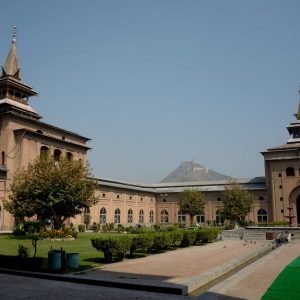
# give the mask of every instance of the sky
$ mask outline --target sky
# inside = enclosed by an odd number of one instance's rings
[[[119,180],[152,183],[160,181],[183,161],[195,160],[211,169],[236,178],[248,178],[264,175],[264,161],[260,152],[274,146],[286,143],[289,138],[286,126],[292,121],[298,105],[299,97],[298,93],[300,78],[300,1],[294,0],[226,0],[60,0],[42,1],[38,0],[1,1],[0,33],[0,65],[3,65],[11,43],[13,27],[17,25],[17,47],[23,80],[39,91],[39,96],[30,98],[30,105],[43,116],[43,121],[91,138],[88,159],[95,176]]]

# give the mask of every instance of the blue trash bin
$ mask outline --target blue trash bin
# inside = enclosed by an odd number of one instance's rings
[[[73,269],[77,269],[79,266],[80,261],[80,257],[79,253],[68,253],[66,254],[67,262],[67,267]]]
[[[52,250],[48,252],[48,266],[49,270],[53,271],[57,271],[62,269],[62,251],[60,250]]]

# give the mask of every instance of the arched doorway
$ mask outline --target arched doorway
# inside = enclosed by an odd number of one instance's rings
[[[297,218],[296,218],[298,226],[300,223],[300,195],[299,195],[296,200],[296,208]]]
[[[294,226],[298,226],[299,223],[300,225],[300,185],[298,185],[290,192],[289,199],[288,203],[285,205],[284,210],[284,216],[287,216],[289,214],[288,207],[292,207],[291,215],[295,217],[292,220],[292,225]],[[288,218],[285,217],[284,220],[288,222]]]

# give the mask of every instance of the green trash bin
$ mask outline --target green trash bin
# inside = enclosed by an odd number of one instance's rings
[[[60,250],[50,250],[48,253],[48,266],[49,270],[53,271],[57,271],[62,269],[62,258],[63,252]]]
[[[66,255],[67,263],[67,267],[73,269],[77,269],[79,266],[80,261],[80,257],[79,253],[67,253]]]

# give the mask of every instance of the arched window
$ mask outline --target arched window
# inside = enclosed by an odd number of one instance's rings
[[[181,224],[185,224],[186,222],[186,216],[181,209],[180,211],[179,209],[178,214],[178,223]]]
[[[133,222],[133,210],[130,208],[128,211],[127,223],[132,224]]]
[[[5,153],[3,150],[1,153],[1,165],[5,165]]]
[[[265,209],[259,209],[257,212],[257,222],[259,223],[263,223],[268,221],[268,217],[267,212]]]
[[[166,224],[169,223],[168,212],[166,209],[163,209],[161,212],[161,222],[162,224]]]
[[[47,155],[48,152],[49,154],[49,148],[45,146],[42,146],[40,150],[40,156]]]
[[[150,210],[149,217],[149,221],[151,224],[154,223],[154,211],[152,210]]]
[[[295,176],[295,172],[294,168],[290,167],[289,167],[287,168],[286,169],[286,176]]]
[[[142,208],[139,212],[139,223],[142,224],[144,223],[144,212]]]
[[[54,159],[57,161],[59,161],[61,156],[61,151],[59,149],[55,149],[54,152]]]
[[[73,160],[73,154],[71,152],[67,152],[66,155],[67,159],[69,160]]]
[[[222,215],[220,210],[217,210],[216,213],[216,224],[218,225],[222,225],[224,223],[224,219]]]
[[[115,210],[114,221],[116,224],[120,224],[121,222],[120,221],[121,213],[119,208],[118,208]]]
[[[103,206],[100,210],[100,224],[106,224],[106,210]]]

